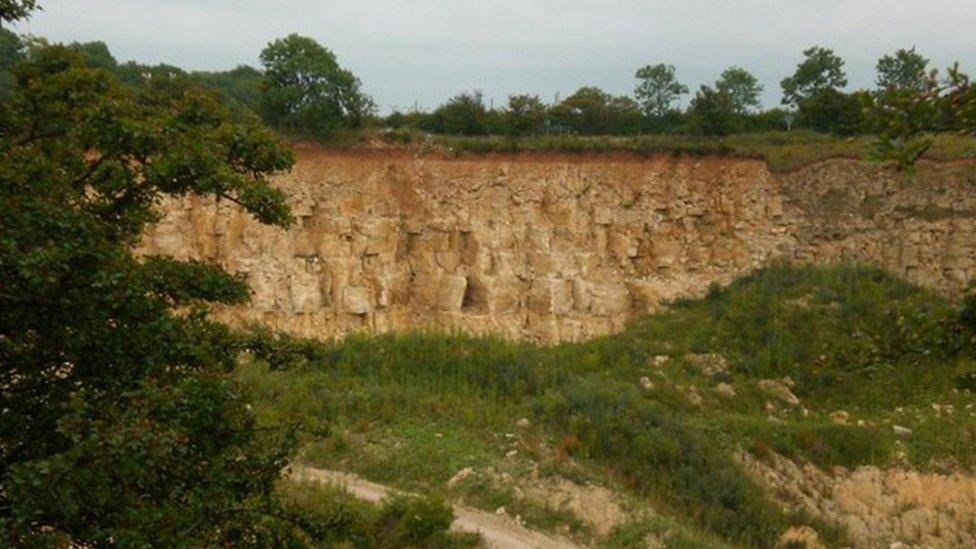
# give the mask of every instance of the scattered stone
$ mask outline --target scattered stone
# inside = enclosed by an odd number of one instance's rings
[[[766,401],[764,405],[764,410],[767,412],[774,412],[778,410],[778,408],[774,403],[770,401]]]
[[[654,383],[650,379],[649,377],[641,377],[639,381],[642,388],[647,391],[653,390],[655,387]]]
[[[728,374],[728,369],[727,362],[724,356],[714,353],[706,354],[686,354],[684,357],[685,361],[696,368],[700,373],[706,376],[712,377],[717,375]]]
[[[518,450],[513,449],[506,453],[506,458],[508,459],[512,459],[518,455]]]
[[[686,396],[689,402],[694,406],[701,406],[703,402],[703,398],[699,390],[694,386],[690,386]]]
[[[893,425],[893,432],[898,436],[903,438],[912,435],[913,431],[906,427],[899,425]]]
[[[666,355],[659,355],[652,357],[651,362],[655,368],[661,368],[667,365],[670,361],[670,357]]]
[[[474,469],[470,467],[465,467],[459,471],[453,476],[448,480],[447,485],[449,488],[453,488],[467,479],[471,477],[475,474]]]
[[[787,383],[782,380],[764,379],[758,382],[758,387],[768,394],[775,397],[778,400],[790,406],[800,406],[800,399],[793,393]]]
[[[504,506],[499,506],[495,511],[495,515],[500,516],[506,516],[507,512]]]
[[[521,429],[528,429],[531,425],[531,421],[527,418],[522,418],[517,421],[516,426]]]
[[[737,394],[733,385],[724,382],[717,385],[715,391],[720,395],[727,398],[734,398]]]
[[[789,528],[779,539],[775,548],[783,548],[802,547],[806,549],[825,549],[825,545],[820,541],[818,533],[812,528],[808,526],[795,526]]]
[[[767,417],[768,422],[776,424],[783,424],[784,422],[783,420],[771,414],[770,413]]]
[[[847,425],[850,418],[849,413],[843,410],[838,410],[829,414],[829,418],[835,423],[843,425]]]

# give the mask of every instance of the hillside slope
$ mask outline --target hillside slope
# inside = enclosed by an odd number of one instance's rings
[[[825,546],[886,547],[895,541],[927,547],[958,547],[976,544],[976,433],[974,335],[960,324],[955,303],[876,269],[847,264],[828,267],[773,265],[738,279],[725,288],[712,287],[704,298],[673,301],[656,313],[635,319],[620,333],[584,342],[545,346],[460,335],[414,334],[351,337],[322,347],[306,365],[277,373],[256,362],[239,371],[265,423],[302,421],[310,433],[301,457],[312,465],[353,472],[376,482],[441,495],[574,538],[582,544],[618,547],[762,547],[815,538]]]

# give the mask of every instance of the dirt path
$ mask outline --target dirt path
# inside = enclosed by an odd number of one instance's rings
[[[575,549],[581,547],[569,541],[526,529],[509,518],[498,516],[480,510],[454,505],[456,519],[451,528],[457,531],[480,533],[489,547],[500,549]],[[384,486],[370,482],[350,474],[296,465],[292,466],[291,477],[296,480],[317,482],[342,486],[357,498],[372,502],[378,502],[392,490]]]

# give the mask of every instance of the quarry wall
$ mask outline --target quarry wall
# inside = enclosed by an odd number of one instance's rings
[[[454,156],[378,150],[339,151],[307,146],[298,148],[296,169],[274,182],[289,193],[298,223],[288,231],[259,224],[229,202],[191,198],[167,201],[165,218],[143,239],[143,251],[214,262],[245,277],[255,291],[251,305],[217,310],[223,320],[264,322],[306,336],[325,337],[359,331],[453,329],[547,342],[582,339],[618,330],[635,315],[651,311],[663,300],[702,294],[712,282],[722,283],[778,258],[815,262],[850,260],[879,264],[913,281],[949,294],[958,294],[976,274],[976,167],[962,164],[924,164],[911,177],[871,164],[841,160],[824,162],[790,173],[772,173],[761,160],[659,156],[647,158],[626,154],[539,154]]]

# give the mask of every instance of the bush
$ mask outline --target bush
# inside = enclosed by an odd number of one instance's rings
[[[380,523],[386,525],[386,531],[388,546],[416,546],[435,542],[447,532],[454,520],[453,509],[440,499],[411,497],[396,495],[384,501],[381,512]],[[431,546],[444,546],[439,543]]]
[[[715,90],[707,86],[702,86],[700,90],[692,100],[689,113],[694,127],[698,133],[705,135],[727,135],[734,132],[739,127],[739,117],[736,112],[736,108],[732,98],[727,92]]]
[[[459,94],[437,109],[432,116],[432,122],[436,132],[456,135],[471,136],[484,135],[488,134],[487,121],[487,112],[484,105],[482,93],[478,90],[470,93]]]
[[[853,135],[862,131],[865,123],[865,117],[862,102],[858,94],[847,94],[831,88],[824,88],[799,101],[799,122],[802,127],[822,132],[843,135]]]

